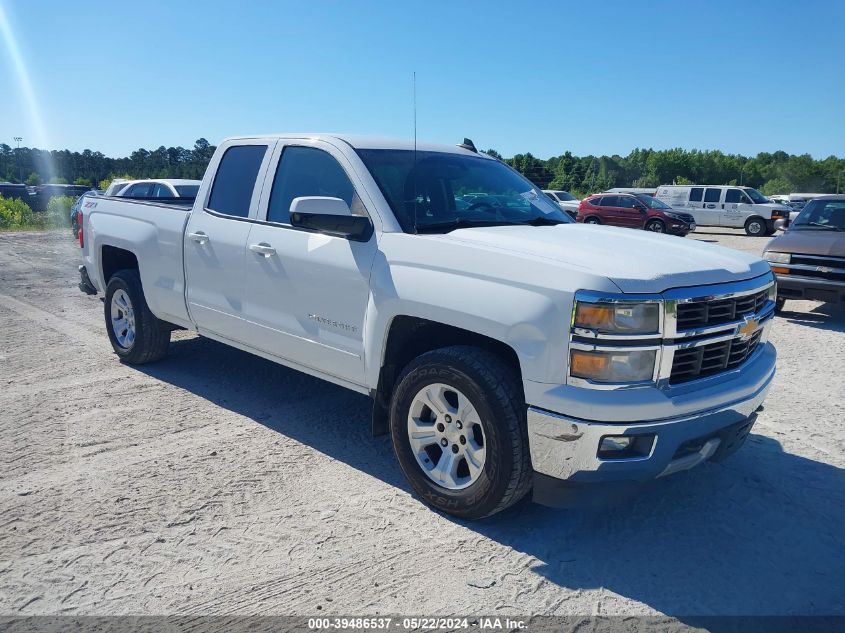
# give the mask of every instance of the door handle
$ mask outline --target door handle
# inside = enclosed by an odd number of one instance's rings
[[[253,252],[261,255],[265,257],[270,257],[276,253],[276,249],[270,245],[266,243],[262,242],[263,243],[253,244],[249,245],[249,249]]]
[[[209,239],[208,235],[201,231],[196,231],[198,232],[188,234],[188,236],[192,241],[196,242],[201,245],[207,243]]]

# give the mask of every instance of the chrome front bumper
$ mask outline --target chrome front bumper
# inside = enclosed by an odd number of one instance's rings
[[[535,472],[555,479],[583,483],[623,481],[646,481],[693,467],[715,455],[722,440],[717,436],[720,431],[749,420],[764,400],[774,375],[773,365],[769,376],[754,393],[745,398],[717,408],[679,417],[658,420],[615,423],[588,421],[532,407],[528,409],[528,430],[531,459]],[[609,436],[640,436],[655,435],[649,454],[643,456],[603,459],[597,456],[602,437]],[[679,449],[684,445],[701,438],[701,449],[679,455]]]

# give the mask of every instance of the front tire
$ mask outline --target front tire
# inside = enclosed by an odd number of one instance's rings
[[[410,363],[402,373],[393,392],[390,411],[390,428],[393,446],[402,471],[414,489],[426,503],[441,511],[463,519],[478,519],[500,512],[520,500],[531,488],[532,472],[528,445],[525,404],[517,374],[495,355],[478,348],[463,346],[453,346],[425,353]]]
[[[776,298],[775,307],[775,313],[781,313],[784,308],[786,299],[781,297]]]
[[[752,217],[747,220],[745,224],[745,230],[747,235],[755,237],[765,236],[767,232],[766,222],[762,218]]]
[[[110,278],[105,292],[104,311],[106,328],[112,347],[121,360],[129,364],[143,364],[159,360],[167,354],[170,338],[170,328],[151,313],[145,299],[138,270],[127,269],[118,271]]]
[[[665,233],[665,226],[662,221],[658,220],[651,220],[646,223],[644,228],[648,231],[658,233]]]
[[[597,225],[601,224],[601,221],[596,217],[589,217],[584,220],[585,225],[586,224],[590,224]]]

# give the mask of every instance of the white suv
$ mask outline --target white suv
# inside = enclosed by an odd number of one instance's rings
[[[577,216],[580,200],[568,192],[560,190],[543,190],[543,193],[547,194],[557,205],[573,218]]]

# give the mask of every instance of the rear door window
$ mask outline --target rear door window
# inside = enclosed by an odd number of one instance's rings
[[[619,196],[604,196],[599,206],[606,207],[619,207]]]
[[[703,197],[704,188],[700,187],[694,187],[690,189],[689,201],[694,202],[701,202]]]
[[[245,218],[249,216],[250,205],[258,174],[268,146],[264,145],[233,146],[227,149],[218,166],[208,203],[208,209],[219,213],[236,217]]]
[[[721,189],[707,188],[705,192],[704,198],[704,202],[711,203],[718,203],[721,198]]]

